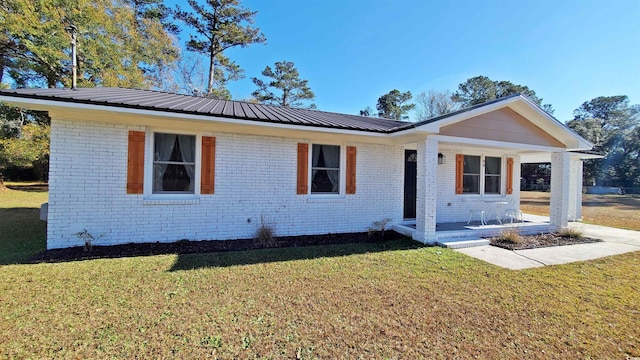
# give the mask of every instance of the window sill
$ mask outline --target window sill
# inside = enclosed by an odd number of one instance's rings
[[[337,194],[326,195],[312,194],[314,195],[309,195],[307,199],[307,203],[316,203],[337,202],[342,202],[347,198],[343,195]]]
[[[461,196],[460,201],[463,202],[474,201],[495,200],[501,200],[506,199],[506,195],[496,194],[485,195],[475,194],[457,194],[457,195]]]
[[[143,205],[147,205],[151,206],[156,205],[195,205],[200,204],[200,198],[192,196],[181,198],[154,198],[154,197],[143,199]]]

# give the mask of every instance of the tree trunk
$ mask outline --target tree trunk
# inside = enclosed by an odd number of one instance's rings
[[[2,83],[4,71],[5,65],[5,56],[3,55],[1,56],[0,57],[0,83]]]
[[[6,187],[5,187],[2,173],[0,173],[0,191],[6,190]]]
[[[207,95],[211,95],[213,92],[214,75],[215,65],[214,66],[215,60],[215,54],[211,52],[210,57],[209,77],[208,82],[208,88]]]

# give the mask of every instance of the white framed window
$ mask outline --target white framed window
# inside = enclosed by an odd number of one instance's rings
[[[341,168],[341,146],[335,145],[313,144],[311,154],[311,165],[310,194],[341,194],[341,181],[342,177]]]
[[[182,194],[191,195],[195,194],[198,187],[197,181],[198,177],[197,161],[198,157],[198,136],[191,134],[184,134],[158,131],[151,133],[151,150],[152,158],[150,176],[151,190],[151,194]]]
[[[501,157],[478,155],[464,155],[463,178],[463,189],[462,194],[495,195],[500,195],[502,191],[502,184],[503,162]]]
[[[195,184],[195,175],[196,165],[195,161],[196,137],[193,135],[185,135],[154,132],[153,171],[153,186],[152,193],[157,194],[194,194]]]

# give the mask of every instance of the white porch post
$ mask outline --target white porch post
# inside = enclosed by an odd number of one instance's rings
[[[551,154],[551,183],[550,206],[550,223],[558,229],[566,228],[568,224],[569,203],[570,193],[570,154],[566,152],[557,152]]]
[[[436,212],[437,190],[437,165],[438,141],[432,137],[428,137],[424,140],[418,141],[417,148],[417,181],[416,188],[417,192],[416,207],[416,230],[413,236],[414,239],[423,243],[436,243]]]
[[[570,180],[569,187],[570,189],[568,219],[570,221],[579,221],[582,217],[581,213],[582,205],[582,194],[583,172],[583,161],[578,158],[571,157],[570,162]]]

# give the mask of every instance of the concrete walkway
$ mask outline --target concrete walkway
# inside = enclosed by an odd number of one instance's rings
[[[505,268],[516,270],[589,260],[636,251],[640,251],[640,232],[580,223],[570,223],[570,227],[580,230],[585,236],[603,240],[603,242],[562,246],[512,251],[488,245],[476,247],[459,249],[456,251]]]

